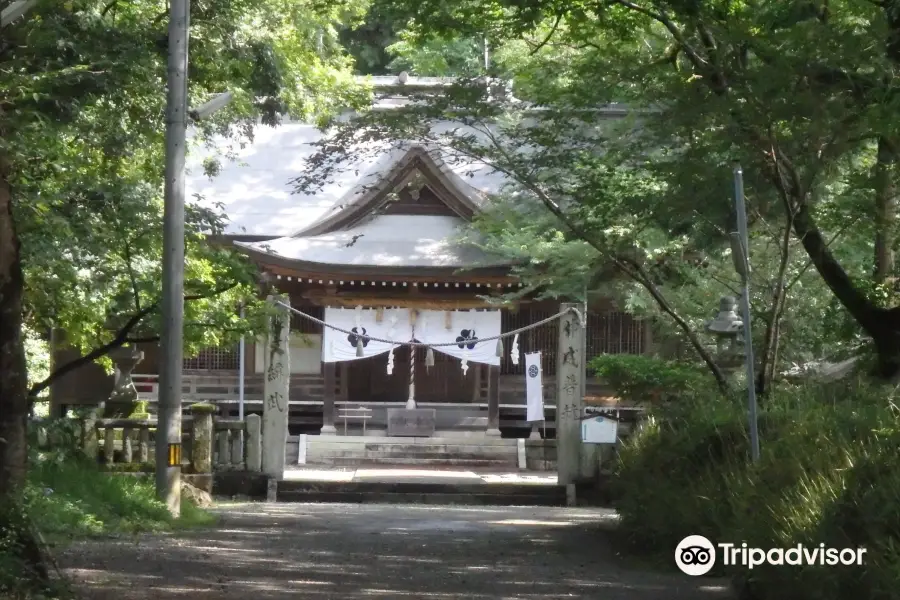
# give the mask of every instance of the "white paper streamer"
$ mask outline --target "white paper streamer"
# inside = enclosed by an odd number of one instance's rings
[[[468,349],[467,346],[464,346],[463,352],[461,360],[461,368],[464,376],[466,376],[468,369],[468,361],[467,357],[468,353]]]
[[[387,374],[390,375],[393,373],[394,361],[394,347],[392,346],[389,352],[387,366]]]
[[[519,361],[519,355],[520,351],[518,343],[519,334],[518,333],[514,335],[511,351],[511,360],[513,365],[518,365]]]

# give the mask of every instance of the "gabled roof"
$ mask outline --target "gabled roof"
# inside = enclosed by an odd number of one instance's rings
[[[290,236],[261,242],[235,242],[260,263],[307,272],[335,271],[360,273],[376,267],[387,272],[410,269],[449,272],[464,268],[489,269],[510,265],[507,260],[489,255],[472,245],[460,242],[462,227],[478,213],[485,199],[469,186],[438,157],[421,145],[413,145],[391,155],[393,163],[385,163],[379,172],[381,179],[374,184],[355,186],[346,193],[348,200],[332,213]],[[397,201],[405,193],[405,202]]]
[[[453,216],[413,215],[381,215],[349,229],[309,236],[286,237],[264,242],[234,242],[258,262],[308,272],[345,272],[359,275],[376,269],[384,273],[416,271],[420,270],[439,271],[449,274],[457,270],[471,268],[478,269],[508,266],[510,261],[488,255],[476,247],[458,242],[464,220]]]
[[[220,158],[220,172],[211,179],[204,175],[202,166],[205,159],[221,154],[229,145],[223,138],[214,149],[199,149],[188,157],[186,187],[187,197],[201,196],[201,205],[211,207],[220,203],[229,220],[225,234],[270,239],[305,232],[342,212],[344,207],[356,204],[358,196],[370,197],[367,191],[383,182],[385,175],[395,168],[402,169],[402,159],[421,159],[424,170],[447,180],[447,187],[457,190],[460,203],[480,204],[487,197],[500,191],[508,180],[485,163],[474,159],[463,159],[430,149],[426,153],[403,144],[385,145],[384,150],[366,147],[339,166],[341,172],[314,194],[296,193],[291,182],[302,174],[316,148],[313,144],[328,135],[312,125],[296,122],[285,122],[276,128],[258,127],[253,143],[233,150],[233,158]]]
[[[346,192],[333,213],[324,216],[314,223],[300,229],[292,237],[315,236],[349,228],[377,211],[388,202],[391,192],[399,190],[417,174],[422,174],[430,184],[430,188],[455,215],[466,221],[471,221],[487,198],[487,194],[469,185],[443,161],[438,150],[428,150],[423,145],[401,145],[397,150],[404,153],[398,159],[396,150],[387,156],[394,159],[393,164],[383,163],[376,173],[380,178],[374,183],[361,182]]]

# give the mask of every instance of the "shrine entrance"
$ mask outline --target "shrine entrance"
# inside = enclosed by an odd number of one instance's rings
[[[347,380],[347,402],[405,402],[408,397],[411,349],[407,345],[395,349],[391,374],[387,372],[385,356],[377,356],[348,362],[345,368]],[[464,375],[457,359],[439,352],[434,352],[434,365],[426,367],[426,351],[420,348],[415,351],[415,394],[417,403],[444,403],[467,404],[477,400],[477,392],[482,380],[482,365],[474,364]]]

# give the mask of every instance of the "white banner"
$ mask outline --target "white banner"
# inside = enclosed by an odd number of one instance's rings
[[[479,342],[479,338],[499,336],[501,332],[501,314],[499,310],[481,311],[453,311],[421,310],[415,325],[415,336],[418,341],[428,344],[450,343],[457,342],[453,345],[434,347],[435,350],[460,359],[464,358],[469,361],[499,366],[501,357],[497,356],[497,339]]]
[[[351,334],[343,333],[328,327],[323,327],[322,361],[326,363],[348,361],[379,355],[388,352],[393,344],[363,338],[363,357],[357,356],[358,334],[371,336],[403,343],[411,341],[412,333],[408,309],[384,309],[380,323],[377,317],[377,309],[350,309],[326,307],[324,323],[352,332]]]
[[[526,389],[526,397],[527,409],[526,422],[545,421],[544,410],[542,380],[541,357],[541,352],[530,353],[525,355]]]

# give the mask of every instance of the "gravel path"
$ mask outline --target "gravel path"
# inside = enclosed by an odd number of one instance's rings
[[[623,568],[606,540],[603,529],[613,518],[611,511],[596,509],[414,506],[398,505],[282,504],[252,503],[219,507],[222,521],[215,529],[171,535],[144,536],[134,539],[81,542],[65,549],[57,559],[86,600],[178,599],[255,600],[302,598],[314,600],[403,599],[457,600],[462,599],[720,600],[728,597],[720,582],[679,575],[648,574]]]

